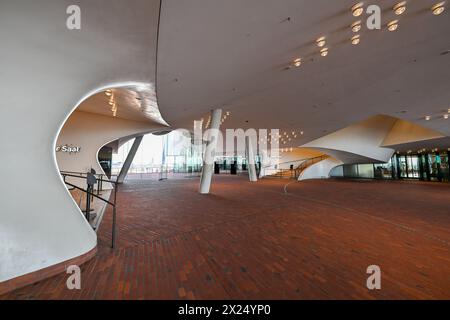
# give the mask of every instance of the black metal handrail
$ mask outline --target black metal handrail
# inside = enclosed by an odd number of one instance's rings
[[[79,176],[87,175],[88,174],[87,172],[83,172],[69,171],[61,170],[60,173],[63,174],[75,174]],[[105,176],[105,174],[101,173],[96,173],[94,174],[93,172],[93,175],[98,176]],[[112,174],[110,175],[112,176],[116,176],[118,175]]]
[[[86,217],[89,223],[90,202],[94,197],[112,206],[113,210],[112,236],[111,245],[112,248],[115,248],[116,238],[116,225],[117,203],[117,191],[119,184],[117,181],[113,181],[109,179],[102,179],[104,174],[98,174],[96,175],[100,176],[100,180],[97,180],[97,194],[91,193],[91,188],[88,183],[88,188],[84,189],[78,186],[73,184],[66,181],[66,177],[71,177],[80,179],[84,179],[87,181],[88,177],[88,173],[75,172],[61,171],[60,174],[62,175],[64,183],[69,186],[83,192],[87,194],[86,201]],[[102,190],[102,182],[107,182],[113,184],[113,190],[114,194],[112,202],[99,196],[99,191]],[[96,174],[92,174],[95,176]]]

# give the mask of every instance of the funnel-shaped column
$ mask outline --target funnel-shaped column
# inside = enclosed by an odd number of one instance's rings
[[[123,183],[124,180],[128,172],[134,158],[143,138],[143,136],[137,136],[134,141],[132,146],[129,152],[121,170],[118,176],[117,181],[119,183]]]
[[[204,157],[201,177],[200,186],[200,194],[208,194],[210,191],[210,187],[212,178],[214,162],[215,153],[217,144],[217,140],[219,136],[220,123],[221,119],[222,111],[221,109],[216,109],[211,111],[211,129],[207,131],[207,139]]]
[[[257,182],[257,177],[255,164],[254,147],[252,142],[253,142],[250,138],[250,136],[246,136],[245,139],[246,152],[246,156],[248,164],[248,169],[249,181],[253,182]]]

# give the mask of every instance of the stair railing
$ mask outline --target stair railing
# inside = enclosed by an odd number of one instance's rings
[[[116,239],[116,226],[117,204],[117,193],[119,182],[108,179],[104,179],[102,174],[96,174],[76,172],[61,171],[60,173],[63,178],[65,184],[73,189],[76,189],[86,194],[86,214],[85,216],[89,223],[90,206],[91,202],[94,197],[112,206],[113,210],[112,237],[111,242],[111,247],[115,249]],[[103,182],[110,183],[113,187],[113,200],[111,201],[107,199],[101,197],[99,191],[103,191]],[[68,177],[86,180],[87,186],[86,190],[76,185],[66,181],[67,176]],[[101,178],[96,180],[97,190],[96,194],[94,191],[93,185],[89,179],[89,175]]]

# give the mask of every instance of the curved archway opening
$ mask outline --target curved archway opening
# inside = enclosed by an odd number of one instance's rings
[[[118,86],[110,86],[95,91],[74,108],[59,131],[56,141],[55,150],[55,160],[65,186],[80,210],[93,228],[97,229],[112,193],[114,183],[107,180],[114,179],[106,167],[102,166],[99,160],[105,147],[123,139],[127,139],[167,128],[167,124],[160,114],[153,85],[140,83],[129,83]],[[95,183],[90,183],[88,177],[93,175]]]

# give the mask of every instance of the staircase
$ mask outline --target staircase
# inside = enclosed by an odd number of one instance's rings
[[[305,159],[291,161],[278,164],[279,165],[294,165],[294,169],[278,169],[273,173],[264,176],[270,178],[291,179],[298,179],[302,172],[306,169],[312,165],[328,158],[330,156],[324,155],[322,156]],[[270,167],[265,167],[266,169],[271,170]]]

